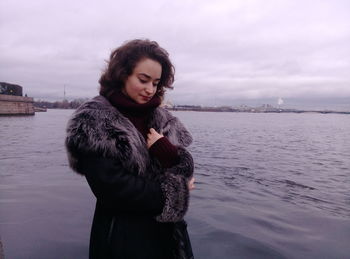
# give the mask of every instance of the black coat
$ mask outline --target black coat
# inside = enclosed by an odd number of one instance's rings
[[[70,166],[77,172],[85,176],[97,200],[90,241],[90,258],[122,258],[140,259],[193,258],[185,223],[183,219],[188,207],[189,195],[187,184],[193,173],[193,161],[191,156],[185,148],[192,142],[191,136],[178,119],[162,108],[156,108],[150,119],[149,126],[154,128],[168,138],[178,149],[181,161],[174,167],[167,169],[163,169],[158,161],[149,155],[145,140],[129,120],[125,117],[101,95],[87,102],[77,109],[68,123],[66,144]]]

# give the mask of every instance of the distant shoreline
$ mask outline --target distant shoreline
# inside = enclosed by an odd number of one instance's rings
[[[187,109],[179,108],[175,108],[163,107],[166,109],[172,111],[185,111],[206,112],[222,112],[243,113],[309,113],[330,114],[341,114],[350,115],[350,111],[341,111],[323,110],[325,111],[317,110],[302,110],[290,109],[268,110],[246,110],[232,109],[232,110],[216,108],[209,108],[193,109],[185,108]],[[61,108],[46,108],[49,110],[74,110],[77,108],[63,108],[59,107]]]
[[[176,111],[187,111],[210,112],[234,112],[257,113],[309,113],[332,114],[350,114],[350,110],[340,110],[324,109],[310,108],[310,110],[293,108],[285,108],[285,106],[280,104],[276,107],[270,104],[263,104],[259,106],[253,107],[243,104],[239,106],[215,106],[187,105],[177,105],[170,102],[164,102],[161,106],[169,110]],[[34,101],[34,107],[38,109],[38,108],[47,109],[76,109],[85,102],[89,100],[88,98],[82,98],[69,101],[66,99],[59,101],[51,102],[42,100]]]
[[[267,109],[255,108],[241,108],[243,109],[235,108],[229,108],[217,107],[219,108],[211,107],[204,107],[206,108],[198,107],[192,107],[194,108],[186,107],[166,107],[166,109],[173,111],[186,111],[207,112],[220,112],[253,113],[309,113],[330,114],[350,114],[350,111],[344,111],[322,110],[307,110],[287,109],[271,108]]]

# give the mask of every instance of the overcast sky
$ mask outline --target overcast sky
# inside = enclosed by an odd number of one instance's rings
[[[130,0],[126,1],[106,0],[87,1],[47,0],[0,0],[0,81],[23,85],[25,93],[37,99],[59,100],[63,98],[64,84],[68,99],[96,96],[98,92],[98,80],[111,50],[117,47],[126,40],[137,38],[148,38],[156,41],[169,52],[176,68],[175,89],[168,94],[168,98],[179,104],[204,104],[217,105],[234,103],[234,100],[246,100],[270,98],[277,100],[279,96],[285,100],[296,98],[350,98],[350,0],[266,0],[254,1],[246,0],[208,1],[204,0],[140,1]]]

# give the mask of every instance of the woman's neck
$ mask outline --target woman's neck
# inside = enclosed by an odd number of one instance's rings
[[[121,92],[117,92],[112,94],[109,100],[113,106],[117,108],[123,115],[129,119],[138,131],[142,134],[145,139],[147,139],[147,134],[149,130],[148,123],[150,116],[154,110],[160,105],[161,101],[160,97],[156,95],[148,102],[144,104],[139,104],[135,102]]]

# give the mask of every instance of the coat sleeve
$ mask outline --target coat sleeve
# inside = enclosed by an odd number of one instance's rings
[[[180,175],[185,177],[188,180],[192,178],[194,170],[194,164],[192,156],[188,150],[186,148],[178,146],[177,148],[178,152],[179,162],[175,165],[172,167],[167,169],[166,172],[176,175]]]
[[[94,194],[104,207],[120,212],[146,214],[156,216],[157,221],[168,222],[175,222],[181,220],[184,216],[188,208],[189,192],[186,178],[182,176],[175,176],[170,174],[166,174],[156,181],[152,181],[141,176],[134,175],[127,171],[116,161],[112,159],[89,156],[80,159],[79,168],[85,175],[88,182]]]
[[[189,179],[193,176],[194,168],[194,164],[192,156],[186,148],[192,143],[193,139],[190,133],[178,118],[173,116],[167,110],[160,110],[166,115],[163,115],[169,119],[164,126],[161,131],[168,139],[171,143],[177,147],[178,163],[170,168],[166,169],[167,172],[176,175],[182,175]]]

